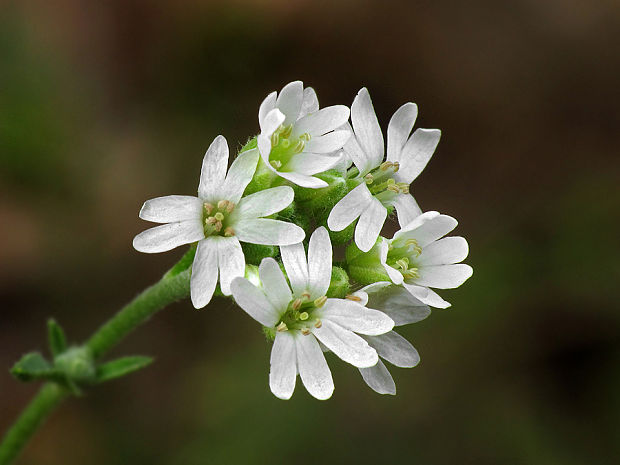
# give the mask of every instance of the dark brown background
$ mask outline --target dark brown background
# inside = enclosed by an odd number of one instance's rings
[[[461,289],[442,293],[454,306],[404,330],[421,353],[422,363],[413,370],[394,370],[399,394],[384,398],[369,391],[353,368],[330,359],[336,383],[334,398],[321,404],[299,387],[292,401],[279,401],[270,394],[267,382],[269,349],[255,322],[224,299],[198,312],[187,301],[170,307],[119,347],[115,354],[153,354],[158,362],[142,372],[90,391],[85,398],[66,403],[35,438],[19,464],[261,464],[268,463],[561,464],[613,464],[620,453],[619,305],[616,292],[620,277],[618,234],[620,205],[618,152],[620,53],[620,4],[616,1],[523,0],[419,1],[260,1],[207,2],[28,0],[1,3],[0,21],[0,368],[0,430],[4,430],[37,389],[12,380],[7,370],[25,351],[44,348],[45,318],[55,316],[75,342],[81,341],[139,290],[156,280],[182,254],[181,250],[155,256],[139,254],[130,247],[133,236],[148,226],[136,217],[142,201],[158,195],[195,193],[203,151],[219,132],[236,148],[257,130],[257,108],[264,95],[297,78],[316,88],[322,105],[351,102],[359,87],[368,86],[382,125],[403,102],[415,101],[421,110],[417,126],[442,128],[444,134],[437,153],[412,189],[422,206],[458,217],[458,232],[469,240],[474,276]]]

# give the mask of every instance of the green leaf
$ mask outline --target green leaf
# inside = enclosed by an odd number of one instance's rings
[[[130,357],[125,357],[100,365],[97,369],[97,382],[101,383],[110,380],[121,377],[148,366],[153,361],[153,357],[139,356],[128,356]]]
[[[56,373],[52,365],[38,352],[33,352],[25,355],[15,364],[11,370],[12,375],[21,381],[26,382],[41,379],[48,379],[54,376]]]
[[[51,352],[54,357],[59,355],[64,352],[67,348],[66,340],[65,335],[63,330],[57,322],[53,319],[48,319],[48,339]]]

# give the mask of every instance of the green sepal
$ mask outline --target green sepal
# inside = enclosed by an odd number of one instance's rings
[[[253,136],[248,139],[248,140],[239,151],[238,154],[239,155],[242,153],[252,149],[257,148],[257,136]]]
[[[262,158],[259,158],[258,164],[256,170],[252,179],[245,189],[243,196],[246,196],[256,192],[270,188],[279,176],[266,166]]]
[[[349,276],[343,268],[337,266],[333,266],[332,269],[330,285],[327,291],[326,296],[329,298],[344,298],[350,291],[350,287]]]
[[[262,328],[263,333],[268,341],[273,342],[275,339],[276,334],[276,330],[277,329],[264,326]]]
[[[367,252],[363,252],[356,246],[354,242],[349,245],[346,250],[345,255],[349,275],[357,282],[361,284],[366,285],[381,281],[390,281],[389,276],[381,263],[379,245],[383,238],[379,237],[373,247]]]
[[[124,376],[141,369],[151,364],[155,360],[151,357],[143,356],[127,356],[103,364],[97,367],[96,372],[96,382],[101,383]]]
[[[278,255],[279,251],[278,246],[267,245],[253,244],[242,242],[241,244],[242,250],[244,254],[246,263],[254,265],[259,265],[262,259],[268,257],[274,257]]]
[[[55,371],[66,379],[77,384],[88,383],[92,383],[96,381],[96,369],[94,360],[89,349],[85,347],[72,347],[61,354],[54,359],[54,365]]]
[[[53,357],[56,357],[62,353],[67,349],[67,346],[65,334],[61,326],[53,319],[49,319],[47,324],[48,330],[48,341],[51,353]]]
[[[353,238],[355,230],[356,225],[358,220],[357,219],[347,227],[341,231],[334,231],[330,230],[327,224],[327,218],[324,218],[319,224],[327,229],[333,246],[343,245],[349,243]]]
[[[299,226],[308,234],[310,233],[310,223],[311,219],[307,212],[301,213],[299,208],[296,202],[292,202],[288,207],[277,213],[275,219],[290,222]]]
[[[347,183],[340,172],[336,170],[331,170],[313,176],[327,182],[328,186],[316,189],[310,188],[306,188],[299,186],[294,186],[296,200],[305,203],[315,215],[321,214],[325,211],[329,212],[338,201],[348,193]]]
[[[57,377],[56,372],[52,364],[45,359],[39,352],[32,352],[24,355],[11,369],[11,374],[20,381],[27,382],[44,379],[50,379]]]
[[[182,257],[164,276],[164,278],[171,278],[176,276],[183,272],[192,266],[195,256],[197,248],[197,243],[193,243]]]

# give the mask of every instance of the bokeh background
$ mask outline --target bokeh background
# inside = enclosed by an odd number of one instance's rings
[[[148,257],[131,248],[132,237],[149,225],[136,218],[142,202],[157,195],[195,193],[202,155],[213,138],[222,132],[234,148],[258,131],[257,108],[266,94],[297,78],[316,88],[321,104],[351,103],[359,87],[368,86],[382,126],[402,103],[413,100],[421,108],[417,126],[443,129],[439,150],[412,188],[423,208],[439,210],[461,220],[456,232],[468,238],[474,275],[461,289],[442,293],[454,305],[403,331],[421,353],[422,364],[411,370],[393,369],[399,392],[396,397],[380,397],[364,385],[355,369],[330,359],[337,388],[331,401],[316,402],[299,386],[291,402],[273,398],[267,385],[269,348],[255,322],[225,299],[200,312],[187,301],[172,305],[114,351],[115,355],[153,354],[158,361],[144,371],[89,391],[87,397],[67,402],[41,430],[17,463],[28,465],[346,463],[483,464],[613,464],[620,455],[620,311],[616,291],[619,283],[620,3],[614,0],[585,1],[569,0],[371,1],[239,0],[225,2],[112,0],[104,2],[26,0],[0,3],[0,428],[3,432],[37,389],[17,383],[7,370],[25,351],[45,348],[45,318],[55,316],[73,341],[80,342],[137,292],[154,281],[181,256],[182,250]]]

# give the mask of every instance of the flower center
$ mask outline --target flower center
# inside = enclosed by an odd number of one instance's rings
[[[309,292],[305,291],[300,298],[297,298],[290,303],[286,311],[281,317],[280,323],[276,327],[276,331],[281,332],[291,330],[299,330],[302,334],[306,335],[310,334],[310,326],[318,328],[322,327],[322,323],[319,318],[315,315],[317,309],[322,308],[328,297],[323,296],[311,301]]]
[[[227,200],[221,200],[214,206],[213,204],[206,202],[203,205],[203,224],[204,232],[206,237],[213,236],[224,236],[228,237],[236,235],[233,229],[229,224],[229,219],[230,213],[235,209],[235,204]]]
[[[402,274],[405,279],[415,279],[419,278],[419,270],[415,260],[422,254],[422,249],[419,245],[416,239],[408,239],[398,244],[392,243],[389,247],[387,260],[387,264],[396,269]]]
[[[271,139],[272,148],[270,154],[270,163],[276,170],[287,164],[294,155],[300,153],[304,150],[306,143],[312,138],[308,133],[304,133],[296,137],[292,137],[293,124],[285,126],[281,126],[272,134]]]
[[[363,177],[372,195],[382,202],[388,202],[393,199],[396,195],[403,193],[405,194],[409,193],[409,185],[405,183],[399,183],[392,177],[399,169],[399,162],[394,162],[386,161]]]

